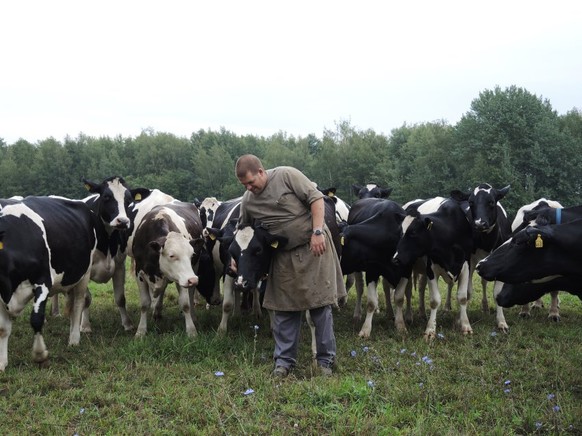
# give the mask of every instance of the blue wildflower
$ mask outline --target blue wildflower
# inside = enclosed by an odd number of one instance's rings
[[[437,338],[441,339],[441,340],[445,338],[445,337],[442,333],[438,333],[437,336]]]
[[[508,388],[504,390],[504,393],[509,394],[511,391],[512,390]]]
[[[549,400],[553,400],[555,397],[556,396],[552,393],[551,393],[547,395],[547,399]]]
[[[216,371],[215,374],[216,377],[220,377],[224,376],[224,372],[220,371]]]
[[[492,331],[494,332],[491,332],[490,336],[492,337],[496,337],[497,336],[497,332],[496,331]]]
[[[510,380],[506,380],[504,383],[505,386],[506,384],[506,386],[511,384],[511,381]]]
[[[559,412],[561,409],[559,405],[555,405],[553,408],[554,413],[555,412]]]
[[[357,353],[355,350],[352,350],[350,353],[351,357],[356,357]]]
[[[375,383],[371,380],[370,379],[367,383],[367,385],[371,388],[373,388],[375,385]]]
[[[247,389],[244,393],[245,396],[250,395],[254,393],[254,390],[252,388],[248,388],[250,389]]]
[[[537,422],[536,421],[535,426],[537,430],[541,429],[541,428],[543,424],[541,422]]]
[[[362,348],[362,350],[365,354],[366,353],[369,351],[369,347],[365,346]]]

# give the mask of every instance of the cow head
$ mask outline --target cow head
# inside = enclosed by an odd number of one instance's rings
[[[402,226],[403,234],[397,246],[396,251],[393,257],[393,263],[408,268],[412,266],[417,259],[428,254],[432,246],[432,240],[433,222],[430,218],[414,212],[413,215],[408,215],[403,219]]]
[[[504,213],[503,209],[497,204],[509,191],[510,185],[498,190],[487,184],[479,184],[471,193],[467,193],[457,190],[451,191],[451,197],[459,202],[467,202],[471,213],[473,229],[482,232],[490,232],[495,228],[499,209]]]
[[[240,226],[236,231],[234,235],[234,239],[229,248],[229,252],[237,265],[237,277],[234,283],[235,287],[244,291],[252,290],[258,286],[260,281],[268,274],[271,261],[274,251],[282,248],[288,241],[286,237],[272,235],[260,224],[256,224],[252,226]]]
[[[554,275],[561,270],[561,261],[565,256],[560,254],[563,250],[559,247],[554,236],[554,226],[539,225],[527,227],[520,231],[477,264],[476,269],[480,276],[489,281],[497,280],[507,283],[524,283]],[[568,226],[567,223],[561,226]]]
[[[582,299],[582,276],[578,275],[573,276],[553,277],[534,282],[510,284],[505,282],[500,291],[495,298],[498,305],[506,308],[514,306],[527,304],[536,300],[544,295],[553,291],[566,291]]]
[[[147,197],[151,191],[143,188],[129,189],[122,177],[114,176],[104,180],[100,183],[96,183],[84,178],[82,180],[87,190],[92,193],[100,196],[96,199],[97,213],[105,226],[111,229],[115,229],[126,230],[130,228],[131,222],[130,218],[128,217],[129,205],[134,202],[140,201]]]
[[[353,184],[352,187],[353,192],[359,199],[368,198],[388,198],[392,191],[392,188],[383,188],[378,185],[374,183],[370,183],[364,186]]]
[[[198,285],[198,278],[193,269],[193,264],[197,263],[199,257],[205,241],[201,237],[190,241],[180,233],[171,231],[167,235],[149,243],[149,247],[159,255],[159,267],[161,272],[167,279],[176,283],[180,286],[188,288]]]

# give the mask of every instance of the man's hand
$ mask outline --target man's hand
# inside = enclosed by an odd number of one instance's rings
[[[313,254],[313,255],[317,257],[322,255],[325,252],[326,248],[326,244],[325,237],[324,233],[319,234],[321,235],[312,234],[310,244],[310,249]]]

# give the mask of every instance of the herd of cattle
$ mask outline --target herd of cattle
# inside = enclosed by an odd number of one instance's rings
[[[229,317],[241,307],[242,299],[252,302],[253,314],[261,315],[260,300],[272,254],[286,244],[286,239],[271,235],[259,222],[249,226],[238,226],[241,198],[221,202],[212,197],[193,203],[182,202],[156,189],[129,188],[121,177],[110,177],[99,183],[82,179],[91,196],[79,201],[55,196],[0,199],[0,371],[8,364],[8,344],[13,317],[21,313],[30,300],[34,300],[30,320],[34,333],[32,356],[39,364],[49,358],[42,334],[46,306],[51,296],[53,314],[58,312],[57,294],[67,295],[66,310],[70,319],[69,345],[79,345],[81,332],[91,331],[89,312],[90,299],[89,282],[113,283],[114,298],[125,330],[135,329],[126,309],[125,295],[126,257],[132,258],[141,304],[141,314],[135,337],[146,335],[148,314],[152,310],[154,319],[160,317],[166,285],[174,281],[179,294],[178,303],[184,315],[186,334],[196,336],[193,307],[201,295],[209,305],[222,305],[222,318],[217,332],[226,333]],[[352,186],[358,199],[350,206],[335,196],[335,188],[321,190],[325,195],[325,215],[348,287],[355,283],[357,298],[353,318],[361,320],[364,282],[367,288],[366,316],[359,336],[370,337],[373,317],[378,309],[377,284],[382,276],[388,314],[394,317],[396,329],[403,332],[412,320],[411,297],[414,284],[419,294],[419,312],[425,319],[424,292],[428,283],[430,313],[424,335],[428,340],[436,335],[437,312],[442,302],[437,280],[441,278],[449,285],[445,307],[450,309],[451,289],[456,283],[461,332],[473,333],[466,309],[472,292],[472,277],[475,270],[482,277],[482,308],[488,310],[486,282],[494,282],[497,328],[508,331],[502,308],[520,304],[525,315],[532,302],[548,292],[552,294],[550,318],[559,320],[557,290],[568,291],[582,298],[579,242],[581,207],[564,208],[558,203],[543,198],[521,208],[511,224],[500,202],[510,188],[497,189],[483,183],[470,192],[452,191],[450,197],[411,201],[403,206],[387,198],[392,190],[373,185]],[[231,258],[237,262],[236,274],[231,268]]]

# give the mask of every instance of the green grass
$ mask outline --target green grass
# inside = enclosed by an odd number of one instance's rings
[[[383,312],[375,317],[371,339],[364,340],[357,337],[361,324],[353,324],[354,290],[347,307],[334,315],[339,367],[333,378],[312,377],[308,328],[304,327],[298,366],[287,380],[271,379],[273,346],[267,318],[257,321],[248,315],[232,319],[227,337],[216,337],[221,309],[197,308],[197,339],[186,338],[174,287],[168,287],[163,319],[157,324],[150,320],[148,335],[140,341],[122,329],[109,285],[92,285],[92,333],[82,335],[80,347],[68,347],[68,319],[49,317],[43,333],[50,353],[49,365],[41,368],[31,361],[32,334],[28,318],[29,310],[15,321],[9,345],[9,365],[0,378],[0,434],[60,435],[115,434],[327,434],[444,435],[582,434],[582,304],[577,298],[561,293],[561,323],[549,322],[546,309],[535,311],[530,319],[520,319],[517,308],[505,310],[511,333],[496,333],[494,313],[480,312],[480,294],[470,302],[469,317],[475,334],[465,337],[456,329],[456,304],[451,313],[440,311],[438,318],[438,338],[427,344],[423,338],[425,323],[417,315],[406,336],[399,334]],[[127,286],[128,308],[136,326],[140,315],[135,280],[129,277]]]

